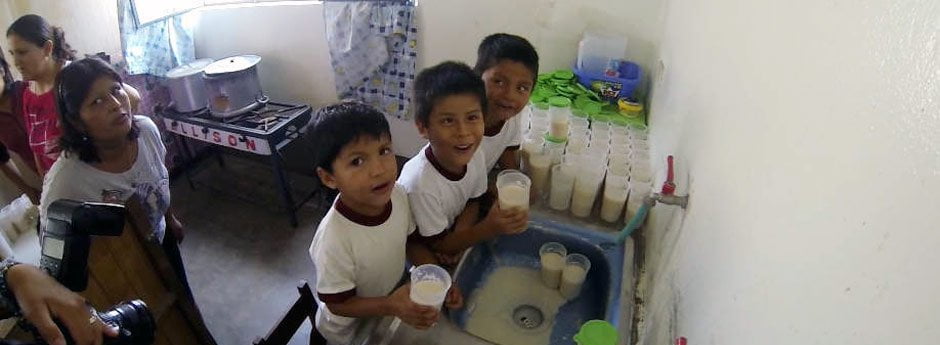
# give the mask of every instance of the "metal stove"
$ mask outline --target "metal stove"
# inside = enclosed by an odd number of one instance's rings
[[[317,192],[315,191],[303,199],[299,205],[295,205],[289,187],[288,178],[284,170],[283,157],[279,151],[301,136],[311,119],[312,109],[309,105],[280,103],[270,101],[261,107],[243,114],[223,119],[212,116],[207,109],[192,113],[179,112],[170,107],[157,107],[156,112],[162,116],[166,129],[180,137],[184,159],[191,162],[192,158],[186,139],[193,139],[232,149],[270,157],[270,161],[291,225],[297,227],[296,210]],[[190,187],[195,187],[187,171]]]

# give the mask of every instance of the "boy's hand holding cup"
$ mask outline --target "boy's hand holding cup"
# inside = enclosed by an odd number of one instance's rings
[[[422,330],[429,328],[436,323],[440,313],[434,307],[428,306],[420,305],[412,301],[410,297],[410,288],[411,284],[405,284],[394,291],[389,297],[393,311],[393,314],[407,324],[417,329]]]

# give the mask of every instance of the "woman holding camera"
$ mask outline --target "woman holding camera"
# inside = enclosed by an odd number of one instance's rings
[[[177,244],[183,239],[182,225],[170,210],[169,175],[164,163],[166,150],[156,126],[148,117],[132,115],[129,97],[118,74],[106,63],[96,58],[86,58],[70,63],[59,72],[55,86],[56,102],[62,134],[58,141],[63,154],[52,166],[45,178],[40,204],[40,224],[47,224],[47,211],[50,204],[59,199],[127,204],[131,216],[147,226],[152,239],[161,244],[181,281],[186,285],[185,273]]]
[[[26,264],[21,264],[8,259],[0,263],[0,306],[5,315],[19,313],[36,328],[41,338],[51,345],[65,345],[66,343],[62,330],[53,322],[53,318],[57,319],[66,329],[76,344],[93,345],[102,344],[103,336],[116,337],[118,330],[106,324],[92,315],[91,310],[82,297],[63,286],[37,267]]]

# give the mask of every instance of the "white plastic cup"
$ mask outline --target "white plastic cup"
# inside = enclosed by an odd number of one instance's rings
[[[650,170],[647,165],[642,162],[636,162],[631,160],[631,164],[630,179],[633,182],[650,184],[652,179],[652,174]]]
[[[629,127],[621,125],[613,124],[611,124],[610,127],[611,136],[616,135],[630,136],[631,131],[630,133]]]
[[[529,175],[531,178],[531,188],[534,194],[537,198],[542,196],[546,191],[548,187],[549,175],[552,164],[552,156],[543,151],[533,154],[529,157],[530,169]]]
[[[593,164],[584,167],[588,169],[582,171],[581,174],[576,177],[575,182],[570,209],[573,215],[580,218],[584,218],[590,215],[601,184],[603,182],[605,169],[602,168],[607,164],[602,165],[600,169],[594,168],[598,165]]]
[[[452,283],[452,279],[448,272],[439,266],[431,264],[426,264],[414,268],[411,272],[410,298],[416,304],[433,307],[440,310]]]
[[[601,207],[601,219],[610,223],[616,223],[623,214],[624,205],[625,205],[629,191],[628,178],[629,170],[624,166],[609,167],[605,180],[603,196]]]
[[[549,206],[553,209],[559,211],[564,211],[569,208],[575,181],[575,165],[566,161],[565,163],[556,165],[552,167],[551,180],[551,189],[549,199]]]
[[[556,289],[559,287],[564,269],[566,265],[567,254],[567,250],[562,244],[555,242],[547,242],[541,246],[539,251],[541,268],[541,277],[544,284],[551,289]]]
[[[629,132],[632,138],[638,140],[646,141],[648,139],[648,135],[645,130],[635,129],[630,129]]]
[[[589,120],[582,118],[573,116],[569,120],[571,132],[576,130],[581,131],[589,131]]]
[[[629,183],[629,196],[626,205],[625,218],[628,223],[638,211],[647,196],[649,196],[651,192],[651,186],[649,182],[631,181]]]
[[[496,185],[500,210],[518,209],[524,211],[529,209],[529,201],[531,182],[530,178],[518,170],[508,169],[500,172],[497,176]]]
[[[589,143],[588,138],[576,138],[570,137],[566,147],[566,153],[576,154],[580,154],[586,151],[588,147]]]
[[[558,139],[566,139],[568,134],[569,124],[569,118],[571,113],[569,108],[552,106],[549,110],[549,116],[550,122],[549,131],[549,135]]]
[[[592,132],[609,132],[610,128],[610,127],[609,123],[600,121],[593,121],[592,120],[591,125]]]
[[[559,290],[562,296],[570,300],[575,298],[580,295],[581,290],[584,281],[591,267],[591,262],[587,257],[581,254],[570,254],[566,257],[565,264],[565,269],[563,269]]]
[[[521,164],[522,170],[527,174],[531,174],[531,168],[530,157],[534,154],[542,154],[544,141],[543,136],[527,136],[522,143],[520,152]]]

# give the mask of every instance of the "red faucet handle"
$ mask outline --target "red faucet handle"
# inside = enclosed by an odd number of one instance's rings
[[[667,176],[666,180],[663,184],[661,194],[666,195],[673,195],[676,189],[676,186],[674,182],[674,160],[672,154],[667,157],[667,165],[668,167],[667,172]]]

